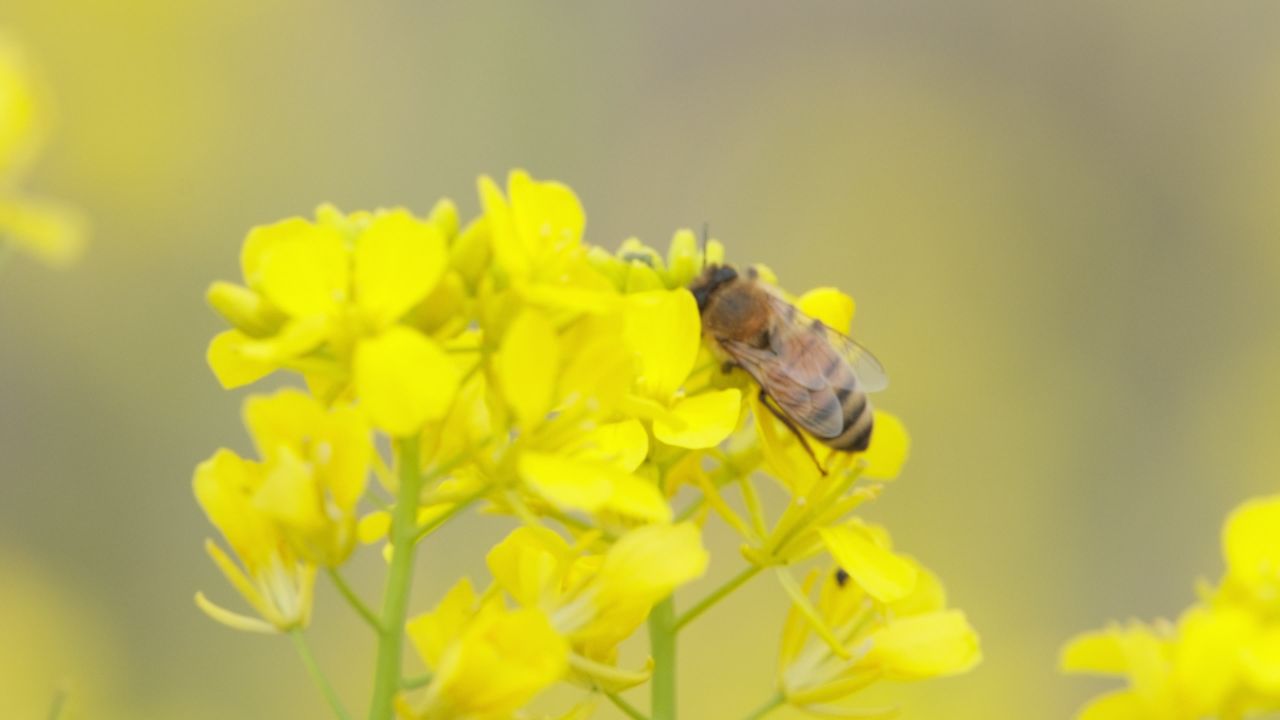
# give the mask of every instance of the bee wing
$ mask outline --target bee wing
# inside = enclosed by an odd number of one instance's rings
[[[788,368],[805,387],[835,383],[842,389],[875,392],[883,390],[888,386],[887,374],[877,359],[865,348],[850,338],[807,315],[771,291],[770,296],[777,320],[771,334],[771,343],[776,354],[783,354],[785,344],[793,344],[793,350],[788,353]],[[848,364],[856,381],[856,387],[842,387],[841,378],[843,374],[830,372],[831,365],[837,358]]]
[[[842,432],[844,424],[840,402],[830,384],[824,381],[817,387],[801,382],[790,369],[787,362],[772,349],[755,347],[735,340],[725,340],[720,343],[727,353],[752,376],[792,421],[818,438],[834,438]]]

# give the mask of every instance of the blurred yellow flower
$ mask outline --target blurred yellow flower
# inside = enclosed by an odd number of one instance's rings
[[[1280,496],[1250,500],[1231,513],[1223,530],[1223,548],[1227,568],[1220,586],[1203,590],[1201,600],[1187,609],[1174,625],[1164,621],[1149,625],[1134,622],[1076,636],[1063,649],[1061,664],[1064,671],[1122,676],[1128,678],[1129,687],[1098,697],[1081,710],[1079,717],[1088,720],[1131,718],[1156,720],[1211,717],[1235,718],[1280,708],[1280,565]]]
[[[86,232],[83,217],[70,207],[54,201],[28,196],[17,188],[22,176],[41,148],[51,120],[46,98],[24,53],[13,40],[0,32],[0,256],[12,247],[27,252],[52,265],[66,265],[80,256]]]
[[[468,580],[459,581],[434,610],[411,620],[406,630],[415,648],[433,674],[421,700],[412,702],[403,696],[398,703],[400,716],[417,720],[505,720],[564,675],[567,669],[568,645],[541,610],[527,607],[507,611],[498,600],[478,598]]]

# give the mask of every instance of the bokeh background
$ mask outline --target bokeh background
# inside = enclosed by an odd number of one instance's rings
[[[869,513],[937,571],[983,635],[987,661],[970,676],[877,692],[874,700],[904,701],[909,718],[1063,718],[1103,685],[1055,672],[1062,639],[1112,618],[1171,616],[1192,599],[1194,579],[1219,574],[1218,530],[1227,510],[1246,497],[1276,491],[1280,460],[1280,12],[1276,3],[1023,2],[595,3],[6,0],[0,22],[38,60],[59,107],[57,132],[27,185],[85,208],[96,228],[88,254],[67,272],[17,260],[0,277],[0,691],[14,717],[41,717],[58,680],[66,677],[80,718],[314,718],[326,712],[285,640],[236,634],[203,618],[190,600],[199,587],[230,603],[234,597],[200,550],[209,530],[189,491],[192,466],[221,445],[245,449],[238,394],[222,392],[203,363],[205,342],[221,326],[201,298],[210,280],[236,278],[238,246],[247,228],[334,202],[347,209],[399,204],[425,211],[442,194],[474,213],[474,176],[521,166],[576,187],[589,213],[588,239],[612,247],[631,234],[661,245],[675,228],[708,223],[736,260],[769,263],[791,289],[838,284],[859,300],[856,335],[880,356],[895,382],[879,403],[906,418],[915,446],[906,472]],[[762,580],[696,625],[682,648],[686,718],[736,718],[769,693],[784,596]],[[357,709],[369,684],[369,640],[325,586],[313,635],[324,663]],[[451,540],[427,551],[414,606],[425,609],[456,574],[473,571],[502,525],[479,519],[450,530]],[[717,531],[711,541],[724,559],[692,596],[736,570],[732,538]],[[379,560],[365,551],[352,576],[372,583]]]

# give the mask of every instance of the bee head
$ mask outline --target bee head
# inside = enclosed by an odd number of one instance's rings
[[[708,265],[702,273],[689,287],[695,298],[700,312],[704,311],[710,298],[721,286],[738,278],[738,273],[733,267],[726,265]]]

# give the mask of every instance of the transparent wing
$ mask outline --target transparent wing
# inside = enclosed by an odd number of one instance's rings
[[[824,382],[818,387],[808,387],[800,382],[796,376],[772,350],[767,348],[756,348],[738,341],[726,340],[721,343],[724,350],[758,382],[764,392],[775,401],[789,419],[818,438],[833,438],[839,435],[843,429],[843,416],[839,399],[828,383]]]
[[[881,364],[867,349],[848,337],[804,313],[771,290],[770,295],[778,320],[771,337],[776,352],[789,358],[788,367],[797,380],[807,387],[817,388],[828,383],[844,389],[871,392],[883,391],[888,385],[888,377]],[[851,387],[846,375],[833,369],[832,364],[837,358],[847,364],[855,381]]]

